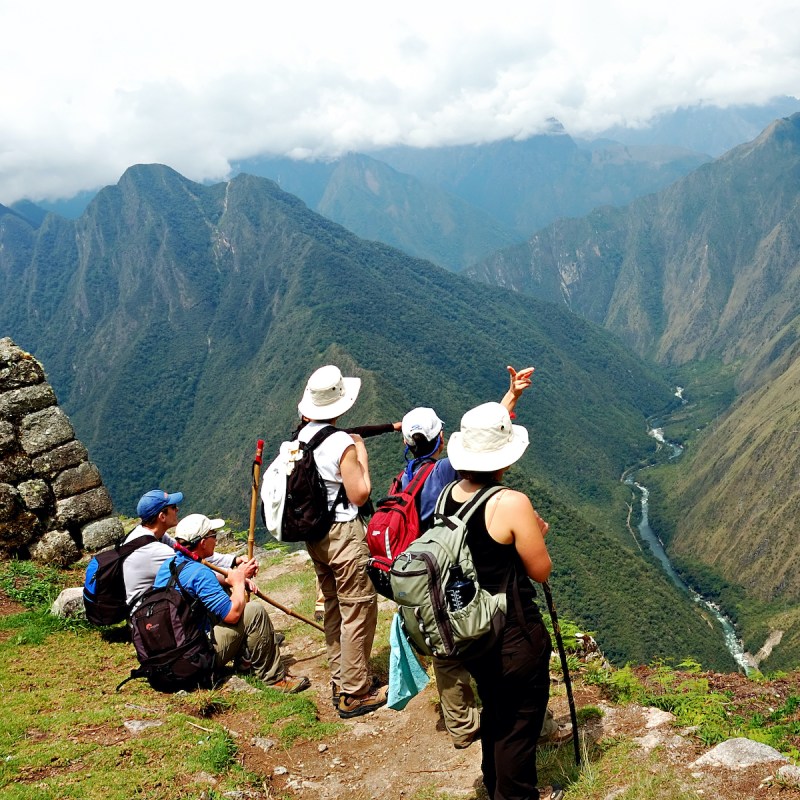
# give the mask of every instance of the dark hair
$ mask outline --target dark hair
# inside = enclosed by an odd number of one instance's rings
[[[415,458],[431,456],[438,450],[440,438],[440,434],[436,435],[433,440],[429,440],[421,433],[415,433],[412,435],[413,443],[408,445],[409,449]]]
[[[142,518],[141,525],[148,527],[152,527],[156,524],[159,514],[162,512],[160,511],[155,514],[156,515],[151,516],[146,519]]]
[[[473,483],[481,485],[487,485],[499,482],[497,477],[499,470],[495,470],[490,472],[462,470],[457,470],[458,473],[461,479],[470,481]]]

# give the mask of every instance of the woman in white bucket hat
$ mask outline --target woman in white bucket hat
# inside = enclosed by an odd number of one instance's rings
[[[488,652],[465,665],[475,679],[482,702],[481,727],[483,777],[490,800],[561,797],[560,788],[537,789],[536,748],[549,697],[549,662],[552,644],[534,599],[533,581],[542,582],[548,579],[552,565],[544,540],[548,528],[524,493],[508,489],[492,495],[480,511],[469,520],[467,540],[482,588],[497,594],[506,587],[508,612],[502,633]],[[500,483],[506,470],[522,456],[530,442],[526,428],[512,424],[507,408],[498,403],[485,403],[464,414],[459,431],[452,434],[448,444],[448,455],[461,480],[446,491],[444,513],[450,516],[487,485]]]
[[[401,427],[405,446],[405,468],[399,477],[401,489],[405,489],[413,478],[426,463],[435,462],[425,481],[416,499],[421,533],[433,526],[435,505],[441,492],[446,486],[460,478],[447,457],[439,458],[444,450],[444,423],[431,407],[417,407],[408,412],[402,419]],[[462,750],[480,738],[480,720],[470,677],[460,658],[451,660],[434,657],[432,661],[436,684],[440,699],[440,710],[444,724],[455,747]],[[508,365],[509,387],[501,401],[511,415],[523,393],[531,386],[534,367],[528,367],[518,370]]]

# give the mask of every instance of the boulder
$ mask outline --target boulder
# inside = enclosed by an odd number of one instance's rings
[[[10,422],[2,420],[4,421],[0,421],[0,454],[13,451],[18,447],[14,426]]]
[[[43,383],[45,379],[45,373],[40,363],[32,357],[18,359],[14,363],[0,362],[0,392],[25,386]]]
[[[50,610],[50,614],[63,618],[85,618],[85,611],[83,599],[83,591],[82,587],[74,587],[64,589],[55,600]]]
[[[65,567],[73,563],[80,558],[80,550],[78,546],[66,530],[52,530],[46,532],[30,549],[31,558],[40,563],[61,567]]]
[[[21,501],[17,489],[12,485],[5,483],[0,483],[0,522],[5,522],[13,519],[19,513]]]
[[[18,418],[56,405],[56,399],[55,395],[49,384],[40,384],[29,386],[18,389],[0,393],[0,417],[7,418]]]
[[[23,448],[28,455],[34,456],[64,443],[74,438],[74,431],[68,419],[57,405],[25,416],[20,424],[20,440]]]
[[[84,461],[83,463],[65,470],[58,475],[52,482],[53,491],[57,499],[62,499],[73,496],[97,487],[102,483],[100,474],[96,466],[90,462]]]
[[[124,533],[124,529],[122,523],[118,517],[108,517],[90,523],[82,528],[81,533],[83,547],[89,551],[98,551],[121,540]]]
[[[99,487],[78,495],[57,501],[56,506],[56,521],[59,526],[66,527],[72,525],[81,527],[88,523],[110,515],[113,510],[111,499],[105,487]]]
[[[50,478],[71,467],[77,466],[88,459],[88,452],[82,443],[77,440],[72,440],[45,453],[33,459],[31,465],[34,473],[40,477]]]
[[[15,484],[34,476],[31,460],[25,454],[19,453],[13,453],[3,458],[0,458],[0,481]]]
[[[765,744],[746,738],[740,737],[727,740],[716,746],[695,761],[692,766],[719,766],[731,769],[743,769],[756,765],[774,762],[781,762],[788,763],[788,759],[775,749]]]
[[[40,512],[45,510],[52,505],[53,497],[52,493],[46,482],[40,479],[32,479],[19,484],[17,488],[20,496],[26,508],[35,512]]]

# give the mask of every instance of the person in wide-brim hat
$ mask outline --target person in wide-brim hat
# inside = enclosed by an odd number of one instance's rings
[[[559,796],[559,789],[537,790],[536,749],[549,698],[549,662],[552,645],[536,602],[532,581],[546,581],[553,566],[543,538],[548,528],[524,493],[506,488],[489,495],[484,504],[468,521],[466,543],[470,551],[480,587],[492,594],[505,593],[507,611],[500,635],[479,657],[463,662],[475,681],[483,704],[481,719],[482,773],[489,798]],[[512,424],[507,408],[498,403],[485,403],[463,414],[460,430],[451,435],[448,445],[448,458],[462,479],[446,488],[440,500],[444,516],[449,518],[491,486],[499,484],[505,471],[522,457],[530,442],[526,428]]]
[[[529,441],[528,432],[523,426],[512,424],[508,410],[501,403],[489,402],[472,409],[462,417],[460,430],[450,436],[447,453],[453,467],[459,471],[492,472],[508,467],[519,459],[528,447]]]
[[[344,377],[338,367],[334,365],[326,365],[316,370],[309,378],[303,395],[298,405],[298,411],[301,416],[313,421],[332,420],[338,418],[353,406],[359,394],[362,379],[355,377]]]

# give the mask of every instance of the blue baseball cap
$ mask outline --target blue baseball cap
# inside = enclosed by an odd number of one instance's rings
[[[141,518],[146,520],[155,516],[166,507],[170,505],[177,505],[181,503],[183,499],[183,495],[180,491],[172,494],[159,489],[149,491],[141,497],[137,505],[137,515]]]

